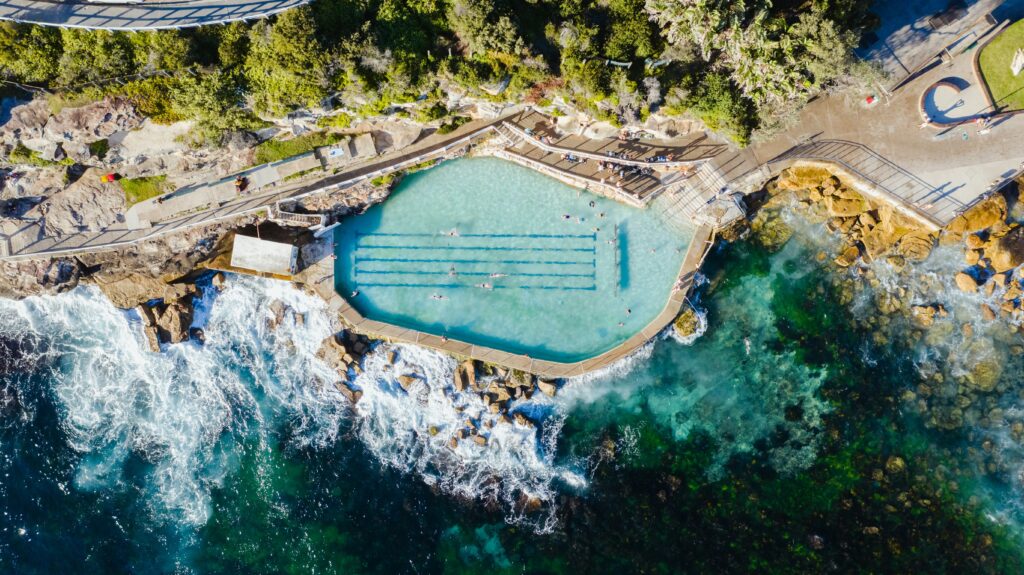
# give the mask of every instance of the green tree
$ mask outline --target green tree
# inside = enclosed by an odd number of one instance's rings
[[[132,44],[126,33],[99,30],[61,29],[63,52],[59,62],[58,80],[61,84],[72,85],[77,83],[127,75],[137,71]]]
[[[239,67],[244,64],[250,46],[249,35],[249,26],[242,22],[233,22],[220,28],[219,33],[217,50],[218,58],[221,67],[227,69]]]
[[[159,30],[134,33],[129,36],[134,49],[135,61],[142,69],[147,70],[177,71],[188,67],[192,62],[191,56],[192,46],[190,39],[177,30]]]
[[[183,117],[196,119],[194,133],[199,143],[216,144],[226,132],[255,129],[262,123],[253,114],[242,107],[241,89],[233,77],[225,73],[215,73],[199,76],[183,75],[170,94],[174,112]]]
[[[526,47],[509,15],[498,10],[494,2],[487,0],[454,0],[448,12],[449,25],[466,48],[470,56],[492,52],[506,54],[513,54],[521,52]]]
[[[4,21],[0,26],[0,69],[19,80],[27,82],[48,83],[57,75],[62,51],[61,32],[55,28],[30,25],[22,25]]]
[[[309,7],[304,7],[282,13],[272,25],[263,20],[255,25],[250,34],[251,46],[245,62],[245,73],[255,108],[258,112],[282,115],[297,107],[317,105],[326,96],[328,59],[316,38],[316,31]]]
[[[611,22],[608,38],[605,44],[605,55],[611,59],[620,60],[630,60],[649,57],[655,54],[655,39],[656,33],[644,9],[644,0],[610,0],[608,7],[611,17]]]

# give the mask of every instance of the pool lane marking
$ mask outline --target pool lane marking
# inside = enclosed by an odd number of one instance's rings
[[[355,268],[355,274],[372,275],[442,275],[446,276],[451,275],[451,271],[391,270],[370,270]],[[517,277],[575,277],[593,279],[597,277],[595,272],[585,273],[510,273],[502,272],[506,278]],[[490,277],[494,272],[464,272],[456,271],[456,275],[463,276],[473,276]]]
[[[354,259],[355,264],[362,262],[391,262],[414,263],[430,263],[497,264],[548,264],[571,265],[589,265],[596,268],[596,259],[577,261],[551,260],[498,260],[476,259],[434,259],[412,258],[387,258],[356,256]]]
[[[420,250],[468,250],[491,251],[521,251],[544,252],[575,252],[596,253],[596,247],[594,246],[583,248],[558,248],[554,247],[548,248],[514,247],[461,246],[420,246],[398,245],[361,245],[357,244],[354,251],[374,249],[397,249]]]
[[[461,288],[474,288],[488,291],[502,289],[527,289],[550,290],[575,291],[596,291],[596,285],[582,287],[564,286],[538,285],[527,285],[509,286],[495,285],[490,288],[483,288],[470,284],[443,284],[421,283],[402,283],[380,282],[358,282],[357,287],[361,288],[372,287],[392,287],[448,289]]]
[[[485,234],[459,233],[458,235],[452,236],[445,233],[397,233],[375,232],[355,232],[356,238],[365,237],[423,237],[446,238],[474,237],[485,238],[585,238],[596,240],[597,233],[581,234]]]

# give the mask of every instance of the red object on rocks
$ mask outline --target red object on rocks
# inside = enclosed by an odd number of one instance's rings
[[[108,173],[101,176],[101,182],[106,183],[114,182],[116,179],[116,174],[114,173]]]
[[[866,102],[867,104],[871,104],[874,103],[875,99],[876,98],[872,95],[871,95],[866,98]]]

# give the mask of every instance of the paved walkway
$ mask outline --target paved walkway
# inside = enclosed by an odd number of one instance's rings
[[[710,162],[717,173],[733,190],[750,191],[761,185],[766,178],[796,161],[809,160],[832,162],[861,178],[881,195],[902,205],[936,227],[944,226],[959,213],[1017,175],[1024,159],[1024,114],[1000,118],[993,122],[992,130],[983,136],[974,125],[921,128],[922,118],[920,100],[925,89],[944,78],[957,77],[973,84],[979,81],[973,74],[973,51],[959,56],[949,65],[937,66],[906,84],[890,99],[869,107],[862,101],[848,101],[841,95],[818,98],[805,108],[797,125],[765,143],[716,155]],[[992,113],[984,104],[974,103],[978,110],[964,110],[969,115]]]
[[[263,18],[307,3],[311,0],[244,0],[228,1],[218,0],[122,2],[62,2],[47,0],[0,0],[0,19],[24,23],[76,28],[119,30],[148,30],[192,27]]]
[[[7,259],[64,256],[84,252],[118,248],[192,227],[206,225],[257,212],[282,200],[293,199],[346,187],[382,174],[402,169],[428,159],[442,156],[492,128],[493,124],[502,120],[484,120],[469,123],[452,133],[444,136],[433,135],[399,152],[384,155],[370,162],[316,182],[262,190],[253,190],[252,195],[227,200],[217,207],[153,223],[151,228],[133,229],[126,223],[120,223],[99,232],[84,232],[57,237],[45,236],[40,224],[27,221],[18,232],[5,236],[0,234],[0,258]]]

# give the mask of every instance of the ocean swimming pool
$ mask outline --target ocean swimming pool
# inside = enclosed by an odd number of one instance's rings
[[[596,356],[629,339],[657,317],[668,299],[693,233],[665,226],[654,209],[640,210],[577,189],[529,169],[495,158],[468,158],[453,161],[407,176],[386,201],[342,222],[337,231],[336,288],[364,317],[538,359],[571,363]]]

